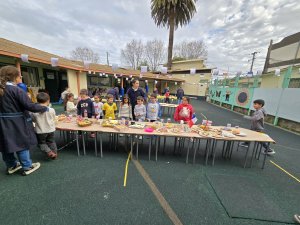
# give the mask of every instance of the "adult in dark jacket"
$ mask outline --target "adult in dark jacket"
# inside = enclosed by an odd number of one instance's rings
[[[182,98],[184,95],[184,91],[180,86],[177,90],[177,91],[176,95],[178,100],[178,104],[181,104],[182,100]]]
[[[118,87],[113,87],[115,88],[110,88],[107,92],[107,96],[109,94],[114,96],[114,101],[119,99],[119,91]]]
[[[28,111],[37,112],[44,112],[48,110],[47,107],[32,103],[24,91],[17,86],[17,84],[22,82],[21,76],[17,68],[10,66],[5,66],[0,69],[0,150],[2,153],[2,157],[7,167],[7,173],[11,174],[21,169],[23,169],[22,175],[27,175],[38,169],[40,167],[40,163],[32,163],[30,156],[29,149],[31,145],[36,145],[37,143],[36,136],[33,128],[32,121],[29,115]],[[18,155],[18,161],[15,157],[14,153]]]
[[[138,79],[134,79],[132,82],[132,87],[130,87],[127,91],[127,95],[129,96],[130,102],[132,106],[132,116],[133,120],[135,120],[134,109],[134,108],[137,103],[137,98],[138,96],[142,96],[145,100],[145,101],[147,100],[145,92],[140,88],[139,87],[139,81]]]

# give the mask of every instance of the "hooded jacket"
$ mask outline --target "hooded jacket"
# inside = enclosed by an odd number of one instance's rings
[[[260,108],[254,112],[252,116],[246,116],[247,119],[251,120],[251,128],[249,129],[256,131],[263,131],[264,129],[264,117],[267,116],[266,110],[264,108]]]

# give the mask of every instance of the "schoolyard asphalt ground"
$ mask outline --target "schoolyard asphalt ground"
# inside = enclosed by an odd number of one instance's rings
[[[221,157],[221,145],[218,145],[215,166],[211,166],[211,159],[206,167],[204,163],[204,142],[202,144],[195,163],[185,164],[186,148],[181,153],[173,154],[174,139],[168,138],[165,154],[159,153],[157,163],[152,154],[152,160],[148,162],[148,139],[144,139],[140,149],[139,161],[130,161],[128,165],[127,186],[123,187],[124,177],[124,171],[128,154],[125,150],[121,139],[117,151],[113,150],[108,142],[108,135],[104,135],[104,158],[95,157],[92,138],[87,148],[87,155],[78,157],[75,143],[60,151],[58,160],[53,161],[49,160],[35,147],[32,151],[32,160],[41,162],[41,168],[36,172],[26,177],[16,174],[9,176],[5,174],[5,167],[3,162],[0,166],[0,224],[6,225],[23,224],[33,225],[96,224],[186,224],[215,225],[219,224],[248,225],[261,225],[294,224],[293,215],[300,212],[300,140],[298,135],[267,125],[265,130],[277,143],[271,147],[277,152],[274,156],[268,157],[265,169],[261,169],[262,160],[255,160],[252,168],[243,168],[245,152],[242,148],[238,151],[234,150],[231,160]],[[193,105],[198,116],[203,113],[216,125],[225,125],[229,123],[243,127],[249,127],[249,122],[240,115],[214,105],[201,101],[193,100]],[[57,142],[60,147],[65,144],[57,131]],[[61,106],[55,106],[57,112],[61,111]]]

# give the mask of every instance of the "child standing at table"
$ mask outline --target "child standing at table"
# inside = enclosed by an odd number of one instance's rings
[[[56,159],[57,157],[57,146],[55,140],[55,118],[56,116],[55,111],[52,107],[48,109],[50,110],[42,114],[40,113],[32,113],[32,119],[35,124],[35,131],[37,135],[38,143],[41,150],[46,153],[48,157],[52,159]],[[37,94],[37,101],[41,106],[45,106],[48,107],[50,103],[50,97],[47,93],[41,92]]]
[[[138,96],[137,99],[137,105],[135,105],[134,110],[134,114],[136,118],[136,121],[144,121],[146,116],[146,108],[144,104],[143,105],[144,101],[144,98],[142,96]]]
[[[66,94],[64,101],[65,107],[65,111],[68,113],[66,114],[72,115],[76,115],[77,113],[77,108],[74,103],[74,95],[71,93],[67,93],[69,94]]]
[[[132,107],[130,103],[129,98],[127,94],[125,94],[120,105],[119,113],[118,117],[122,119],[122,118],[131,120],[132,118]]]
[[[149,122],[154,122],[158,120],[161,116],[161,110],[160,105],[157,101],[157,95],[155,94],[151,94],[150,97],[150,101],[147,105],[146,110],[147,111],[146,118],[151,121]]]
[[[179,122],[179,121],[183,120],[185,122],[191,121],[194,112],[193,108],[191,104],[189,104],[190,100],[188,97],[184,96],[183,98],[182,96],[182,103],[179,105],[177,107],[174,114],[174,120]]]
[[[80,100],[77,105],[77,115],[87,118],[91,118],[95,115],[94,106],[92,101],[88,95],[88,90],[86,89],[81,89],[80,92]],[[93,138],[95,137],[95,133],[93,132],[92,131],[90,137]],[[81,134],[81,132],[78,133]]]
[[[107,97],[107,101],[108,102],[104,103],[102,110],[103,109],[104,118],[107,119],[112,118],[110,119],[115,119],[115,115],[117,111],[117,106],[115,102],[114,104],[114,96],[110,94],[108,94]]]
[[[94,103],[95,117],[98,119],[102,119],[103,117],[103,113],[102,109],[104,104],[102,102],[102,98],[100,96],[96,95],[95,94],[94,99],[93,105]]]
[[[78,102],[77,107],[77,115],[84,117],[92,118],[92,115],[93,117],[95,113],[94,109],[94,106],[92,101],[89,97],[88,94],[88,90],[86,89],[81,89],[80,92],[80,96],[81,100]]]
[[[244,116],[245,119],[249,119],[251,121],[251,125],[250,129],[259,132],[264,132],[264,118],[267,114],[264,108],[263,107],[265,104],[264,100],[260,99],[258,99],[253,102],[253,107],[255,110],[255,111],[252,116]],[[261,143],[264,148],[263,154],[273,155],[276,152],[272,149],[271,149],[267,143],[263,142],[264,143]],[[248,147],[249,143],[248,142],[244,142],[244,143],[239,144],[244,147]]]
[[[166,90],[165,97],[165,103],[170,103],[170,91],[168,90]]]

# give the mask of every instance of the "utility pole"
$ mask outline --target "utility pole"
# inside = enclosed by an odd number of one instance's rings
[[[108,56],[109,58],[109,53],[107,52],[106,51],[107,59],[107,64],[109,67],[109,59]]]
[[[253,65],[256,58],[255,55],[260,52],[256,52],[256,51],[252,53],[251,52],[252,57],[252,61],[250,69],[249,73],[250,72],[253,76]]]

